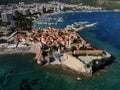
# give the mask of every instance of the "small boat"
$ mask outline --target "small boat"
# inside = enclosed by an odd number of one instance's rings
[[[79,81],[83,79],[81,77],[77,77],[78,82]]]
[[[37,64],[41,64],[41,61],[39,60],[37,60]]]
[[[61,16],[60,19],[59,17],[57,22],[63,22],[63,18]]]

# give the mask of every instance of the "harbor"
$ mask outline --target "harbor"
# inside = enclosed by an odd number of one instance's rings
[[[47,17],[43,17],[43,16],[38,19],[32,22],[36,22],[33,24],[36,25],[34,24],[45,25],[49,27],[53,26],[57,26],[56,25],[63,22],[64,21],[62,17],[55,18],[49,17],[45,16]],[[48,16],[49,16],[49,15],[48,14]],[[35,27],[36,26],[34,26],[34,27]]]

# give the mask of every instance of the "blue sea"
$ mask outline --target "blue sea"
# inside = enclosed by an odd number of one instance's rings
[[[78,33],[88,42],[92,44],[96,48],[105,50],[109,52],[115,57],[115,61],[104,69],[97,72],[91,77],[83,77],[82,81],[77,81],[76,79],[77,75],[76,75],[72,72],[70,72],[63,70],[59,67],[50,66],[50,67],[41,66],[36,64],[33,59],[35,55],[31,54],[21,54],[1,55],[0,58],[0,90],[120,90],[120,13],[118,12],[71,12],[67,13],[62,13],[54,15],[49,17],[53,18],[62,17],[64,22],[60,22],[56,25],[51,25],[51,27],[60,28],[65,28],[65,26],[69,24],[69,25],[74,23],[75,22],[82,22],[87,21],[91,23],[97,22],[98,23],[96,27],[83,30],[79,32]],[[36,28],[43,27],[47,27],[44,25],[40,25],[35,23]]]

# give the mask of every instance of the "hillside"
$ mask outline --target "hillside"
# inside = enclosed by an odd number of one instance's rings
[[[120,0],[69,0],[69,3],[68,0],[55,0],[54,1],[58,1],[71,4],[76,4],[83,3],[83,5],[97,6],[101,6],[106,9],[120,9]],[[22,1],[26,3],[31,3],[35,1],[36,2],[41,2],[39,3],[44,2],[53,1],[53,0],[0,0],[0,4],[4,4],[13,3],[17,3]]]

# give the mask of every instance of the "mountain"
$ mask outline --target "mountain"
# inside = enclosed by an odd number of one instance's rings
[[[66,3],[71,4],[77,4],[82,3],[84,5],[97,6],[101,6],[106,9],[120,9],[120,0],[0,0],[0,4],[16,3],[21,2],[21,1],[27,3],[38,2],[42,3],[43,2],[53,1],[57,1]]]

